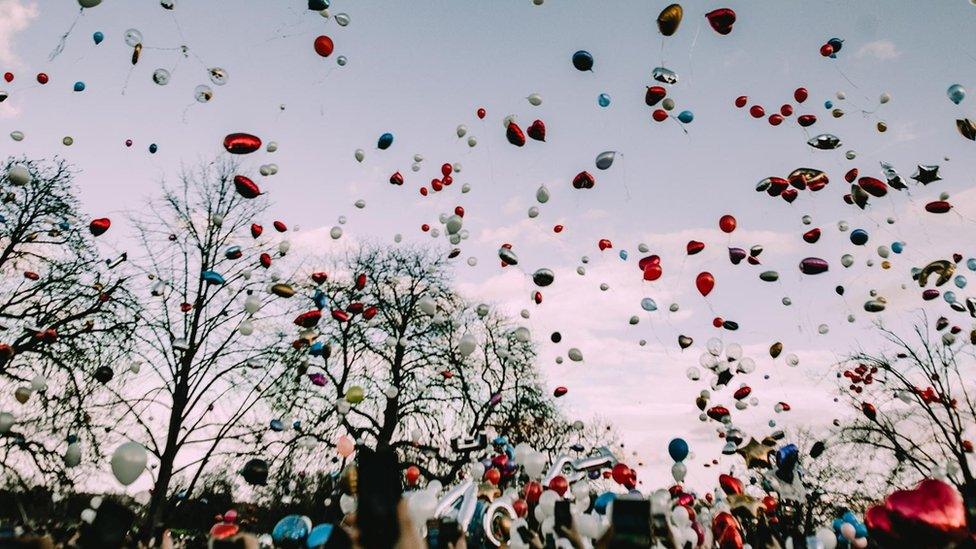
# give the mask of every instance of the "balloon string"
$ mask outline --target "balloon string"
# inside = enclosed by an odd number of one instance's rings
[[[852,86],[857,89],[859,89],[859,87],[841,70],[837,64],[833,64],[834,67],[837,72]]]
[[[79,8],[79,11],[74,20],[68,29],[60,38],[59,42],[49,56],[49,61],[52,61],[62,53],[66,45],[66,41],[72,32],[83,12],[84,8]]]
[[[688,62],[689,66],[689,78],[688,80],[689,86],[694,76],[694,66],[692,61],[694,52],[701,30],[702,24],[702,20],[699,21],[694,38],[689,50]]]

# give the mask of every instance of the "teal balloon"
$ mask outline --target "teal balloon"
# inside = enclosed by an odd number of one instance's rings
[[[324,523],[315,526],[310,532],[306,540],[306,544],[309,549],[316,549],[326,544],[329,540],[334,529],[333,525],[329,523]]]
[[[74,84],[73,88],[75,92],[80,92],[84,91],[86,86],[84,82],[80,81],[78,81]]]
[[[952,84],[947,90],[947,96],[953,103],[958,105],[962,102],[966,95],[966,91],[964,87],[958,84]]]
[[[625,250],[621,250],[619,253],[619,257],[623,260],[627,260],[628,256],[628,252]]]
[[[601,93],[598,97],[598,102],[599,106],[603,107],[607,107],[611,104],[611,99],[609,95],[605,93]]]
[[[968,268],[972,271],[976,271],[976,258],[969,258],[967,261],[967,268]]]
[[[668,446],[668,453],[675,462],[681,462],[689,455],[689,447],[686,441],[680,438],[676,438],[671,440]]]
[[[954,284],[955,284],[957,288],[962,289],[966,287],[967,283],[967,279],[962,275],[957,275],[954,279]]]
[[[392,133],[387,132],[381,135],[377,143],[377,147],[381,150],[385,150],[389,148],[393,143],[394,137]]]
[[[272,531],[272,538],[276,544],[282,545],[288,543],[302,542],[307,539],[312,528],[311,520],[308,517],[299,515],[288,515],[281,519],[275,526]]]
[[[641,306],[645,311],[652,312],[657,310],[657,306],[655,301],[651,298],[647,297],[641,300]]]
[[[897,254],[903,253],[904,245],[905,244],[899,241],[897,241],[892,243],[890,247],[893,252]]]
[[[101,31],[97,31],[95,32],[94,32],[92,37],[95,44],[97,45],[101,43],[104,39],[104,35]]]
[[[943,297],[946,302],[950,304],[954,303],[957,299],[955,293],[952,291],[948,291],[944,292]]]
[[[826,109],[830,109],[834,106],[833,105],[832,101],[828,100],[826,102],[825,100],[824,106]]]
[[[681,122],[686,124],[692,122],[694,119],[694,115],[692,111],[687,110],[680,112],[677,118]]]

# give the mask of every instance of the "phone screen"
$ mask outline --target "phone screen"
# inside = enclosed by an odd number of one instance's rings
[[[617,498],[613,503],[612,518],[611,518],[614,534],[611,547],[618,548],[647,547],[651,544],[651,527],[650,500],[625,496]]]
[[[402,492],[399,464],[395,454],[392,450],[382,450],[372,451],[364,447],[358,453],[358,486],[357,523],[370,525],[361,530],[363,545],[368,549],[393,546],[399,537],[399,524],[397,518],[397,508]]]
[[[557,537],[563,537],[562,528],[572,528],[572,519],[570,511],[570,502],[566,500],[560,500],[555,502],[554,520],[555,522],[554,527],[555,533]]]

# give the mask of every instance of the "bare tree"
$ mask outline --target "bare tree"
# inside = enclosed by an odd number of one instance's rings
[[[119,390],[114,404],[125,408],[120,421],[128,425],[127,435],[147,446],[154,472],[153,489],[143,536],[147,536],[167,518],[175,499],[172,493],[174,476],[183,476],[182,491],[190,496],[208,465],[218,457],[242,453],[243,440],[268,418],[264,398],[272,392],[292,352],[289,335],[278,324],[290,309],[287,299],[295,290],[285,282],[279,282],[275,262],[288,248],[255,227],[266,207],[262,197],[247,198],[234,189],[238,165],[220,160],[182,173],[176,186],[164,188],[162,199],[152,204],[147,215],[134,219],[141,256],[133,259],[142,283],[134,355],[143,365],[130,375],[125,391]]]
[[[112,365],[123,355],[133,324],[125,312],[129,304],[123,277],[117,274],[118,260],[101,261],[95,247],[89,221],[80,211],[73,187],[73,175],[64,161],[49,162],[13,158],[5,163],[0,183],[0,379],[11,389],[0,392],[0,410],[17,422],[0,433],[0,469],[6,471],[4,477],[23,486],[39,484],[67,486],[73,480],[66,467],[91,462],[99,456],[103,425],[93,413],[113,374]]]
[[[972,347],[955,336],[956,329],[947,329],[949,324],[944,318],[937,321],[936,328],[942,334],[933,334],[925,321],[918,323],[911,337],[905,338],[879,324],[879,330],[894,349],[875,352],[859,352],[853,355],[842,375],[848,385],[850,403],[861,411],[840,433],[840,441],[858,446],[862,460],[866,455],[893,464],[888,481],[896,486],[907,486],[924,477],[942,473],[959,489],[966,504],[970,529],[976,527],[976,481],[970,462],[973,446],[972,438],[976,421],[976,400],[973,393],[976,362]]]
[[[269,454],[302,452],[321,467],[321,447],[332,448],[342,432],[366,445],[391,447],[399,451],[403,466],[416,465],[425,477],[451,482],[472,458],[482,458],[483,450],[466,446],[465,441],[493,431],[508,436],[511,443],[528,442],[542,449],[554,449],[570,438],[574,426],[561,418],[551,399],[544,394],[534,366],[535,353],[529,332],[486,304],[473,305],[453,291],[449,259],[431,250],[400,246],[387,248],[367,245],[337,260],[328,275],[318,274],[319,305],[325,309],[318,323],[301,334],[308,347],[308,361],[279,400],[283,413],[298,420],[299,429],[287,438],[268,443]]]

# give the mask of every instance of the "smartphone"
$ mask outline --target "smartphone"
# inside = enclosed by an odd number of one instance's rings
[[[622,496],[615,499],[613,503],[611,522],[614,534],[610,547],[617,549],[628,549],[640,547],[645,548],[650,546],[652,539],[650,501],[639,497],[631,496]]]
[[[521,539],[524,544],[529,544],[531,540],[531,535],[528,527],[525,524],[518,526],[517,531]]]
[[[444,549],[447,548],[449,544],[453,545],[457,543],[461,535],[458,522],[454,519],[450,518],[444,518],[440,520],[438,540],[440,549]]]
[[[554,519],[554,529],[556,537],[564,537],[563,531],[563,527],[568,529],[572,528],[572,518],[570,510],[570,502],[567,500],[559,500],[555,502]]]
[[[428,549],[438,549],[440,536],[439,534],[440,522],[438,519],[428,519],[426,522],[426,538]]]
[[[367,549],[387,549],[394,546],[399,537],[399,524],[397,514],[397,509],[402,493],[401,477],[398,459],[392,449],[371,450],[366,447],[359,451],[357,460],[358,476],[357,524],[362,525],[360,529],[362,544]]]

